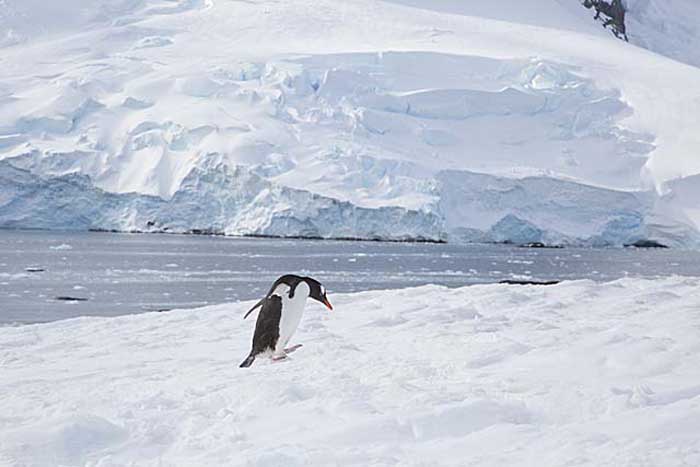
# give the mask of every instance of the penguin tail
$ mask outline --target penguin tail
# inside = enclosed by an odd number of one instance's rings
[[[239,368],[246,368],[251,366],[255,359],[255,355],[251,354],[239,365]]]

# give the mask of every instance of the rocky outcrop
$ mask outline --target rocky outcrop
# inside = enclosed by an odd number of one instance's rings
[[[604,27],[612,31],[615,36],[628,42],[625,21],[626,7],[622,0],[583,0],[583,6],[587,8],[595,10],[595,19],[601,21]]]

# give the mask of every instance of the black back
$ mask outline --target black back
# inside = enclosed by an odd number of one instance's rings
[[[305,277],[289,274],[282,276],[275,281],[265,297],[270,296],[277,286],[283,283],[288,285],[290,287],[289,298],[293,298],[297,285],[303,281],[307,283],[310,289],[310,298],[321,301],[322,303],[325,296],[325,290],[320,282],[310,277]]]
[[[247,359],[241,363],[240,367],[247,367],[251,365],[257,355],[269,349],[274,350],[277,344],[279,337],[279,325],[281,317],[282,305],[282,299],[277,295],[273,295],[262,300],[262,306],[256,322],[251,351]]]
[[[253,340],[252,351],[256,354],[263,352],[268,349],[274,349],[277,343],[279,336],[279,325],[281,317],[282,301],[279,296],[273,295],[266,300],[262,307],[257,319]]]
[[[287,274],[282,276],[275,281],[266,295],[266,297],[270,297],[274,290],[281,284],[285,284],[290,287],[289,298],[293,298],[297,285],[301,282],[308,279],[308,278],[295,275],[291,274]]]
[[[265,301],[269,298],[277,287],[281,284],[285,284],[290,287],[289,298],[294,298],[295,290],[299,283],[306,281],[309,286],[311,291],[310,296],[318,300],[317,296],[321,289],[320,283],[314,279],[308,277],[304,277],[291,274],[287,274],[280,277],[274,282],[265,296],[258,302],[244,315],[244,319],[257,308],[263,305]]]

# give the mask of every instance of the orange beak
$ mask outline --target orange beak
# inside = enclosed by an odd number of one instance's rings
[[[331,310],[332,312],[333,308],[331,304],[326,297],[324,297],[323,302],[326,307],[330,310]]]

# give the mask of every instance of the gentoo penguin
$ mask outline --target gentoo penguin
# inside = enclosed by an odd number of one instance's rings
[[[307,299],[310,297],[324,304],[329,310],[333,309],[327,298],[325,287],[313,278],[293,275],[283,275],[275,281],[266,296],[262,299],[245,314],[244,319],[257,308],[261,307],[256,323],[250,355],[240,364],[241,368],[250,366],[258,355],[267,351],[272,351],[272,358],[276,360],[285,358],[289,349],[284,349],[299,325]]]

